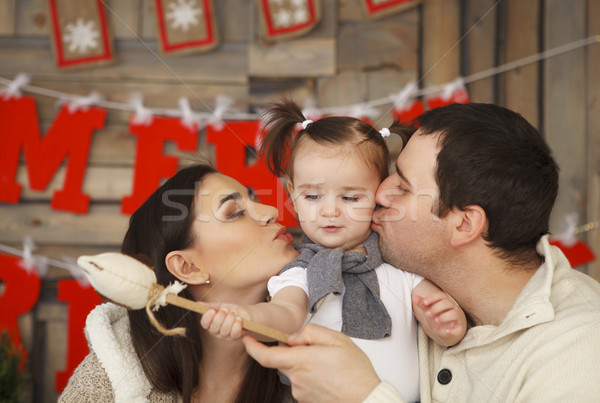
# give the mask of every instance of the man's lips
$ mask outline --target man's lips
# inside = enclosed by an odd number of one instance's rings
[[[377,227],[381,226],[380,220],[379,219],[376,215],[377,211],[375,211],[372,217],[371,224],[371,229],[375,229]]]
[[[294,240],[292,235],[288,232],[286,227],[282,227],[276,234],[273,240],[282,240],[289,243],[293,243]]]

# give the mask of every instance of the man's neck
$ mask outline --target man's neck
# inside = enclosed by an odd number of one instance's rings
[[[514,303],[529,280],[535,273],[541,264],[541,259],[532,261],[528,264],[518,267],[492,254],[484,254],[475,260],[471,254],[469,259],[463,259],[462,266],[465,270],[461,270],[462,280],[455,282],[446,290],[459,304],[468,315],[476,326],[483,325],[499,325],[513,307]]]

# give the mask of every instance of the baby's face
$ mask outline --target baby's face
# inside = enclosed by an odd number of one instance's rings
[[[327,147],[307,139],[295,155],[293,167],[294,173],[288,186],[303,233],[314,242],[329,248],[341,248],[347,251],[357,249],[370,234],[371,217],[375,207],[375,195],[379,182],[379,176],[375,168],[368,168],[351,149],[333,146]]]

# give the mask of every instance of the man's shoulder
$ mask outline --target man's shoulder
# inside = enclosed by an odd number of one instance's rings
[[[550,298],[555,310],[555,314],[558,316],[575,314],[579,316],[583,315],[595,318],[600,322],[600,283],[591,277],[575,269],[568,269],[556,270]]]

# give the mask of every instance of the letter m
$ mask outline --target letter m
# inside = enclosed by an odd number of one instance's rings
[[[21,153],[23,149],[30,189],[41,191],[45,189],[62,162],[66,160],[66,171],[63,188],[54,192],[51,203],[53,209],[69,211],[82,214],[88,212],[89,196],[80,192],[87,163],[93,130],[103,128],[106,111],[98,108],[89,108],[84,111],[70,112],[66,106],[61,109],[45,136],[41,137],[34,98],[28,97],[21,97],[17,99],[0,100],[0,202],[18,203],[22,187],[15,180]]]

